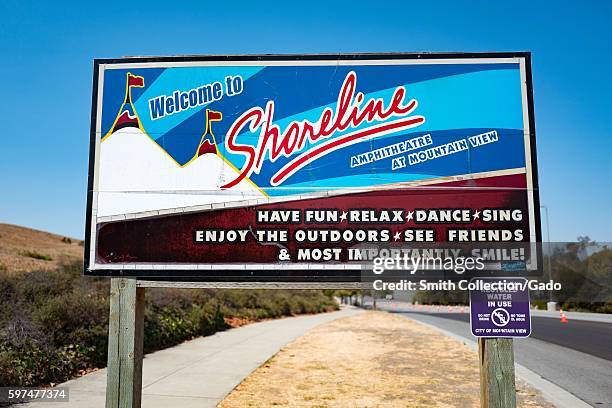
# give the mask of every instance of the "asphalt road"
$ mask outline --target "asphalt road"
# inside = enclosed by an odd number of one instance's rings
[[[525,339],[516,339],[514,345],[516,362],[524,366],[591,405],[597,407],[605,407],[612,408],[612,324],[606,323],[573,320],[565,324],[560,323],[558,319],[541,317],[532,317],[532,337]],[[383,304],[381,308],[407,315],[412,318],[441,328],[467,339],[475,340],[470,331],[468,313],[433,313],[401,310],[393,310],[392,304]]]
[[[612,324],[597,322],[571,320],[562,325],[558,319],[543,317],[532,317],[532,332],[530,337],[579,351],[608,360],[612,361]],[[445,313],[438,313],[434,315],[441,318],[463,321],[469,324],[469,314]]]

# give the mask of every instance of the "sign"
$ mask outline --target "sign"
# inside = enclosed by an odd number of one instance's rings
[[[470,290],[470,318],[472,334],[477,337],[528,337],[531,332],[531,323],[529,293],[526,279],[522,278],[473,278],[470,283],[476,285],[476,290]]]
[[[326,281],[358,281],[364,256],[360,248],[371,245],[386,246],[435,242],[466,243],[532,242],[541,241],[529,53],[494,53],[486,54],[361,54],[278,56],[215,56],[105,59],[95,60],[86,236],[86,275],[151,276],[215,280]],[[524,256],[509,261],[526,261]]]

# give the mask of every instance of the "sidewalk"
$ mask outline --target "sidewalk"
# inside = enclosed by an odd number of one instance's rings
[[[252,324],[192,340],[171,348],[148,354],[143,361],[143,385],[142,406],[146,408],[169,407],[199,408],[214,407],[247,376],[276,353],[288,343],[301,336],[315,326],[341,318],[362,313],[360,309],[349,307],[337,312],[326,313],[273,320]],[[102,369],[95,372],[59,385],[70,389],[70,402],[66,404],[58,404],[58,407],[70,407],[103,408],[105,403],[106,369]],[[48,403],[31,403],[18,406],[32,408],[37,407],[48,408]]]

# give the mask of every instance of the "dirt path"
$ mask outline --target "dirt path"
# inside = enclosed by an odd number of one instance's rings
[[[477,355],[473,350],[428,328],[396,315],[380,312],[369,312],[322,325],[287,346],[242,382],[219,406],[224,408],[257,406],[328,407],[466,407],[479,406],[479,376]],[[518,383],[518,405],[525,407],[551,407],[533,389]]]

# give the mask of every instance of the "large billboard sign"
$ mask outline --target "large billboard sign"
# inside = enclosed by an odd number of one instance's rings
[[[95,60],[86,242],[86,274],[123,275],[236,280],[354,280],[359,274],[363,246],[424,243],[535,242],[540,239],[530,61],[529,53],[497,53],[489,54],[386,54],[270,56],[205,56]]]

